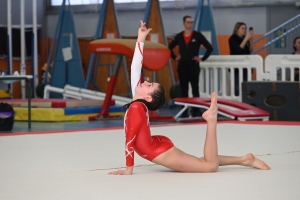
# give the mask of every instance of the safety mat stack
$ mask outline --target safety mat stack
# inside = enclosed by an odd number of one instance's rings
[[[91,120],[95,119],[101,110],[104,100],[94,100],[86,99],[82,100],[74,99],[31,99],[31,121],[50,121],[54,122],[65,121],[78,121]],[[15,121],[28,121],[28,99],[3,99],[0,101],[10,104],[13,108],[15,112]],[[126,110],[120,106],[116,106],[114,100],[112,100],[109,109],[109,113],[111,116],[124,115]]]

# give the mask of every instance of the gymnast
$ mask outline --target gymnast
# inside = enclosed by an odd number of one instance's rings
[[[164,136],[155,135],[151,136],[150,130],[148,110],[158,110],[165,102],[165,92],[163,87],[157,83],[152,83],[145,81],[141,83],[140,78],[143,59],[143,48],[146,36],[152,29],[146,27],[144,22],[140,20],[141,26],[138,31],[138,36],[131,66],[131,82],[133,97],[133,101],[126,105],[128,109],[124,118],[124,128],[126,139],[125,146],[126,166],[126,170],[119,170],[110,172],[111,175],[132,175],[134,163],[134,152],[146,159],[157,164],[179,172],[201,173],[208,172],[216,172],[220,166],[229,165],[239,165],[266,170],[271,169],[267,164],[250,153],[244,156],[240,157],[218,155],[217,137],[216,132],[218,106],[217,105],[217,96],[213,92],[211,96],[211,104],[209,109],[203,113],[202,117],[206,120],[207,124],[206,137],[204,147],[204,157],[199,158],[188,154],[175,147],[171,140]]]

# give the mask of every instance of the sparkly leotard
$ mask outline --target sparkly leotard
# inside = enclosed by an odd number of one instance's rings
[[[154,158],[172,148],[174,145],[170,139],[164,136],[151,136],[148,111],[147,107],[141,102],[133,102],[130,106],[125,115],[124,120],[124,125],[126,141],[125,146],[126,166],[134,166],[134,151],[142,157],[150,161],[152,161]],[[135,93],[135,87],[140,83],[141,71],[143,59],[143,49],[144,43],[137,42],[131,67],[131,84],[133,97]]]

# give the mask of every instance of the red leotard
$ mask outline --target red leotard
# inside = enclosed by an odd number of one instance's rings
[[[125,148],[126,162],[126,166],[134,166],[134,151],[147,160],[152,161],[154,158],[172,148],[174,145],[170,139],[164,136],[151,136],[149,121],[148,109],[143,103],[139,102],[134,102],[129,108],[126,113],[124,119],[124,126],[126,139]],[[133,59],[131,67],[131,82],[133,97],[135,93],[135,88],[140,81],[140,74],[142,66],[143,50],[143,43],[137,42]]]

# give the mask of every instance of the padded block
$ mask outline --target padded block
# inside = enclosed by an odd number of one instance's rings
[[[65,115],[83,114],[85,114],[99,113],[100,112],[102,108],[98,106],[96,107],[87,107],[71,108],[64,108],[64,111]],[[109,112],[125,112],[126,110],[126,108],[122,108],[122,106],[110,106],[109,108]]]
[[[81,108],[70,108],[70,110],[73,109],[73,114],[71,113],[67,114],[65,113],[65,109],[61,108],[32,108],[31,111],[31,120],[34,121],[47,121],[52,122],[73,121],[86,121],[93,118],[96,119],[98,112],[91,113],[86,110],[82,110]],[[15,121],[27,121],[28,119],[28,109],[26,108],[20,107],[16,107],[15,109],[14,107],[15,113]],[[110,112],[109,114],[112,116],[124,116],[125,112]],[[98,110],[100,110],[100,107],[98,107]]]
[[[257,107],[267,111],[270,113],[270,120],[279,120],[296,121],[300,121],[300,82],[278,81],[279,82],[263,81],[265,82],[257,81],[251,81],[247,82],[242,82],[242,101],[249,104]]]
[[[31,99],[31,107],[34,108],[60,108],[71,107],[71,108],[75,107],[79,107],[98,106],[102,106],[104,101],[105,100],[95,100],[85,99],[81,100],[75,99],[45,99],[33,98],[35,99]],[[14,107],[28,107],[28,99],[4,99],[0,101],[2,102],[6,102]],[[115,101],[111,100],[110,106],[115,105]]]

